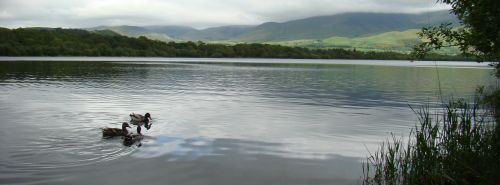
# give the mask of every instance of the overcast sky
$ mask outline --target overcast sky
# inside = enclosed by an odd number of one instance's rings
[[[446,5],[436,4],[436,0],[0,0],[0,27],[7,27],[11,28],[39,26],[52,27],[91,27],[101,25],[185,25],[200,28],[225,25],[253,25],[271,21],[279,22],[320,15],[329,15],[347,12],[395,12],[416,13],[437,10],[448,9]]]

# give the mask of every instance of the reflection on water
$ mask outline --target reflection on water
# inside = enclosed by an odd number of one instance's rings
[[[359,157],[364,157],[392,132],[404,135],[415,122],[415,117],[408,106],[437,101],[438,77],[445,96],[470,97],[478,85],[492,85],[496,79],[490,75],[492,70],[480,65],[466,68],[449,66],[438,68],[411,64],[385,65],[349,65],[342,61],[338,65],[324,62],[303,64],[298,59],[286,64],[283,60],[258,60],[259,64],[232,62],[202,62],[191,59],[187,61],[163,61],[139,62],[51,61],[32,61],[0,62],[0,149],[0,183],[11,184],[33,182],[43,184],[112,184],[140,182],[151,184],[240,184],[247,182],[254,184],[354,184],[359,174]],[[140,113],[151,112],[154,120],[152,129],[144,131],[146,135],[141,147],[123,147],[120,138],[106,140],[101,138],[100,127],[120,127],[121,123],[129,120],[128,113]],[[129,176],[132,170],[138,176]],[[108,177],[121,180],[108,181]]]
[[[213,139],[205,137],[184,138],[162,135],[156,137],[147,147],[132,154],[133,157],[142,158],[153,158],[163,156],[169,156],[167,161],[188,160],[193,160],[208,156],[217,155],[223,155],[233,150],[242,154],[261,154],[277,156],[284,156],[292,158],[319,159],[325,159],[330,158],[332,154],[324,154],[320,153],[316,154],[312,153],[303,153],[299,151],[292,152],[292,151],[283,150],[287,144],[281,143],[272,143],[246,140],[224,139]]]
[[[291,158],[267,154],[261,151],[265,148],[279,147],[280,143],[272,143],[249,141],[233,139],[214,139],[208,142],[205,138],[186,138],[182,139],[165,137],[162,141],[181,143],[175,151],[156,157],[151,156],[143,158],[135,156],[101,163],[94,166],[83,166],[79,168],[70,168],[63,171],[51,171],[47,173],[60,175],[50,179],[50,184],[64,184],[68,182],[75,184],[207,184],[356,184],[361,170],[357,158],[332,155],[326,158],[317,159],[305,158]],[[142,147],[134,154],[147,153]]]
[[[173,161],[181,159],[184,160],[193,160],[204,156],[213,155],[212,139],[202,137],[183,139],[183,138],[167,136],[158,136],[153,144],[150,145],[146,148],[134,154],[133,156],[141,158],[151,158],[168,155],[172,155],[169,160]]]

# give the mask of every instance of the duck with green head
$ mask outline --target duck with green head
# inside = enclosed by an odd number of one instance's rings
[[[151,115],[150,113],[146,113],[144,116],[140,114],[137,114],[134,113],[130,114],[130,119],[131,117],[130,123],[134,125],[137,125],[137,133],[142,135],[141,132],[141,127],[143,124],[145,128],[149,130],[151,127],[152,123],[150,123],[152,120]]]

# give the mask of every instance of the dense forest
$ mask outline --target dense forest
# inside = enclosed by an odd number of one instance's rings
[[[396,60],[412,60],[411,56],[406,54],[393,52],[370,52],[356,51],[356,49],[347,50],[343,49],[311,49],[296,47],[289,47],[277,45],[261,44],[238,44],[234,45],[212,44],[208,44],[201,42],[180,42],[182,43],[156,41],[143,37],[133,38],[119,35],[111,31],[96,31],[90,32],[85,30],[73,29],[49,28],[22,28],[14,29],[0,28],[0,56],[131,56],[164,57],[209,57],[218,58],[222,57],[257,58],[294,58],[301,59],[305,58],[312,59],[373,59]],[[429,60],[465,60],[466,58],[458,56],[431,55],[426,58]]]

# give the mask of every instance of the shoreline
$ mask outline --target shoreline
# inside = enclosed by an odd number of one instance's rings
[[[196,63],[239,63],[246,64],[244,63],[267,64],[308,64],[331,65],[363,65],[386,66],[399,66],[422,67],[470,67],[493,68],[490,66],[493,62],[487,62],[457,61],[419,61],[397,60],[375,60],[353,59],[295,59],[273,58],[204,58],[182,57],[105,57],[83,56],[55,56],[57,57],[47,56],[0,56],[0,61],[73,61],[106,62],[163,62]]]

